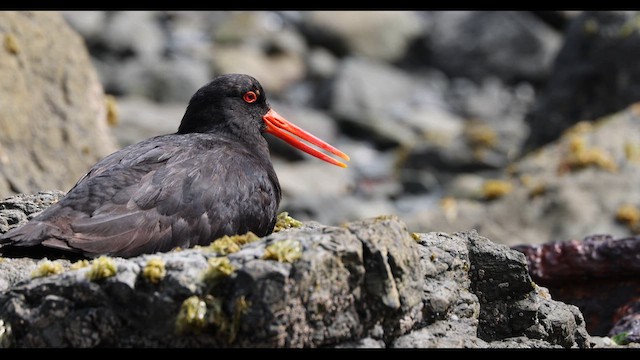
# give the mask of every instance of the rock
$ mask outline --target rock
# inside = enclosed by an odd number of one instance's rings
[[[387,148],[402,145],[409,146],[429,138],[437,138],[445,142],[456,135],[461,130],[461,119],[450,112],[441,94],[427,79],[420,81],[390,66],[363,58],[348,58],[341,63],[332,90],[330,112],[338,120],[353,128],[352,135],[362,138],[367,137],[380,148]]]
[[[43,191],[33,195],[25,194],[21,194],[4,199],[0,203],[0,233],[4,233],[13,228],[22,225],[35,216],[42,210],[55,203],[65,195],[62,191]]]
[[[523,81],[541,82],[545,80],[552,61],[561,44],[560,34],[556,32],[529,12],[519,11],[445,11],[429,13],[427,30],[423,41],[428,53],[428,60],[422,62],[443,70],[452,77],[463,77],[479,81],[490,75],[495,76],[508,83]]]
[[[484,186],[487,181],[477,182],[477,198],[455,197],[446,190],[443,195],[447,199],[436,207],[421,210],[403,216],[409,227],[419,231],[426,231],[425,223],[432,229],[451,232],[474,228],[496,242],[510,245],[525,244],[539,244],[560,239],[581,239],[587,234],[605,233],[617,237],[625,237],[640,230],[634,216],[634,208],[640,207],[640,189],[636,185],[640,180],[640,122],[637,106],[633,105],[625,110],[600,119],[593,123],[581,123],[570,129],[558,140],[510,165],[504,172],[494,173],[493,177],[503,180],[511,190],[491,199]],[[467,186],[464,192],[471,193]]]
[[[0,194],[7,196],[15,193],[36,191],[43,188],[69,189],[88,168],[99,159],[116,150],[116,144],[108,129],[106,100],[96,72],[91,63],[82,38],[69,27],[58,13],[47,12],[3,12],[0,16],[0,33],[2,37],[4,55],[0,57],[0,126],[3,130],[0,134]]]
[[[451,127],[446,131],[437,131],[438,126],[443,127],[454,122],[445,121],[432,113],[429,118],[435,123],[429,125],[428,135],[424,140],[408,146],[400,161],[401,177],[406,192],[411,192],[407,185],[407,180],[423,177],[435,177],[437,185],[446,186],[452,174],[469,173],[486,170],[502,169],[520,156],[520,151],[529,132],[524,120],[528,105],[532,103],[534,93],[532,87],[522,84],[514,89],[508,87],[495,78],[486,78],[478,85],[468,80],[453,80],[446,94],[447,102],[456,113],[467,121],[455,123],[455,128]],[[434,191],[438,186],[429,185],[432,180],[426,180],[423,191]]]
[[[240,250],[223,256],[211,246],[145,255],[128,259],[102,257],[85,264],[59,260],[0,258],[0,345],[14,347],[299,347],[499,347],[511,340],[523,347],[590,347],[590,342],[579,313],[572,307],[545,297],[545,293],[533,286],[522,254],[481,237],[474,231],[450,235],[442,233],[411,234],[396,216],[381,216],[332,227],[309,221],[301,227],[280,231],[242,246]],[[505,316],[489,319],[487,309],[503,309]]]
[[[624,342],[640,343],[640,328],[637,320],[640,314],[637,298],[639,285],[635,278],[640,269],[636,261],[639,251],[639,237],[614,238],[609,235],[592,235],[580,240],[553,242],[537,245],[519,245],[513,247],[526,255],[532,277],[539,284],[546,287],[554,298],[577,306],[587,321],[587,330],[593,335],[614,337],[624,333]]]
[[[421,33],[423,26],[420,18],[415,12],[401,11],[388,12],[384,11],[313,11],[304,13],[301,23],[301,29],[312,43],[321,45],[330,49],[339,55],[344,55],[348,54],[366,57],[380,61],[392,62],[401,58],[405,53],[410,43]]]
[[[328,79],[334,76],[337,70],[338,66],[338,60],[327,50],[323,48],[319,47],[311,49],[308,56],[308,70],[311,76]]]
[[[119,120],[117,125],[113,127],[113,133],[117,138],[121,147],[135,143],[154,136],[172,133],[176,132],[186,109],[187,103],[164,103],[160,104],[152,102],[144,98],[132,96],[118,98],[117,104],[119,112]]]
[[[107,92],[116,95],[128,95],[143,96],[156,101],[181,101],[186,103],[196,90],[213,76],[209,65],[211,48],[210,40],[205,35],[211,23],[215,23],[217,19],[208,13],[152,11],[129,12],[125,11],[113,11],[111,12],[62,12],[66,20],[83,35],[91,52],[92,58]]]
[[[563,131],[579,121],[596,119],[621,110],[640,99],[640,88],[638,79],[640,72],[634,64],[640,56],[640,34],[637,30],[638,11],[585,11],[571,21],[562,48],[558,54],[548,81],[527,118],[531,131],[527,144],[527,149],[533,149],[556,139]]]
[[[294,83],[302,80],[306,73],[306,65],[303,57],[306,51],[305,42],[298,33],[287,27],[276,13],[270,12],[234,12],[221,24],[217,27],[214,36],[217,44],[212,62],[216,73],[243,73],[250,74],[260,80],[264,88],[272,97],[285,90]]]

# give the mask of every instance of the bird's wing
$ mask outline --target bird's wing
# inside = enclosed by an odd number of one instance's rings
[[[258,160],[244,154],[240,155],[226,147],[209,150],[206,156],[194,156],[193,151],[201,155],[198,149],[190,149],[177,145],[150,147],[143,144],[122,154],[109,156],[99,163],[59,202],[22,227],[8,234],[12,245],[27,246],[38,244],[57,249],[75,251],[89,255],[108,254],[127,257],[143,253],[169,250],[177,246],[185,247],[207,243],[219,236],[226,234],[243,233],[251,229],[264,229],[263,233],[272,230],[278,204],[271,199],[280,196],[275,173],[262,171],[255,166]],[[231,157],[238,161],[219,161]]]
[[[35,246],[40,244],[57,249],[88,253],[115,253],[133,240],[139,238],[151,230],[148,224],[151,214],[128,203],[131,197],[138,189],[143,188],[151,176],[181,150],[175,146],[161,146],[149,140],[125,148],[108,156],[99,162],[86,174],[75,185],[59,202],[46,209],[29,222],[0,236],[0,244],[14,246]],[[155,223],[162,224],[162,218]],[[82,232],[86,229],[91,231]]]

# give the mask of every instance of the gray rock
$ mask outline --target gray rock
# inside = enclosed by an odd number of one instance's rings
[[[158,104],[141,97],[128,96],[118,98],[117,103],[119,115],[119,120],[117,125],[113,127],[112,131],[118,140],[121,147],[135,143],[154,136],[172,133],[176,132],[186,109],[186,103],[178,103],[170,102]]]
[[[0,194],[4,196],[22,192],[34,192],[44,188],[69,189],[91,165],[104,156],[116,150],[115,141],[109,132],[107,121],[108,114],[104,93],[81,37],[70,28],[59,14],[50,12],[3,12],[0,16],[0,29],[3,45],[0,60],[0,143]]]
[[[93,39],[102,35],[108,16],[105,11],[79,11],[60,11],[60,13],[73,29],[79,33],[84,39]]]
[[[431,85],[427,78],[423,79],[412,78],[407,74],[388,65],[363,58],[349,58],[341,62],[332,90],[330,110],[335,118],[346,122],[350,126],[355,127],[354,132],[361,137],[368,136],[371,141],[388,147],[402,145],[408,146],[422,142],[428,138],[436,138],[445,143],[458,134],[462,128],[460,118],[450,112],[441,92]]]
[[[320,47],[310,49],[307,60],[308,64],[307,63],[309,74],[313,76],[320,78],[324,78],[328,79],[334,76],[337,70],[338,66],[338,60],[327,50]]]
[[[119,11],[111,13],[102,34],[106,46],[116,52],[128,52],[142,59],[151,59],[161,57],[163,51],[165,47],[163,31],[160,25],[156,20],[162,15],[161,12],[153,11]]]
[[[3,199],[0,203],[0,234],[4,233],[13,228],[22,225],[46,208],[55,203],[64,196],[64,192],[55,190],[57,191],[43,191],[33,195],[27,194],[21,194]]]
[[[211,60],[213,68],[216,73],[243,73],[250,74],[259,80],[265,89],[272,97],[285,90],[294,83],[301,81],[306,74],[306,68],[304,56],[307,50],[305,40],[291,27],[286,25],[278,14],[273,12],[257,11],[259,12],[233,12],[216,28],[213,37],[216,43],[213,56]]]
[[[347,342],[336,345],[335,348],[346,348],[361,349],[384,348],[386,347],[384,342],[382,340],[378,340],[368,337],[366,338],[351,342]]]
[[[450,235],[443,233],[411,234],[396,216],[381,216],[332,227],[309,221],[303,227],[277,232],[251,243],[224,257],[207,247],[144,255],[129,259],[111,258],[117,273],[104,277],[90,276],[97,264],[109,258],[95,260],[87,267],[72,266],[68,260],[55,260],[62,268],[60,273],[42,272],[45,260],[0,258],[0,345],[12,347],[314,347],[327,346],[357,348],[410,347],[518,347],[590,347],[589,337],[577,308],[548,299],[548,294],[531,284],[523,254],[480,237],[475,231]],[[162,263],[166,274],[155,276],[148,271],[152,261]],[[280,261],[266,257],[267,250],[280,244]],[[215,262],[225,258],[231,272],[225,277]],[[501,309],[506,316],[488,317],[487,309]]]
[[[549,80],[526,119],[532,131],[526,146],[532,149],[556,139],[562,131],[581,120],[592,120],[618,111],[640,99],[640,88],[638,79],[640,72],[635,65],[640,56],[640,35],[637,30],[638,11],[585,11],[571,21],[564,43],[555,61]]]
[[[490,345],[483,340],[477,337],[475,333],[477,325],[477,320],[472,320],[466,319],[458,321],[438,321],[425,327],[402,336],[396,339],[393,344],[393,348],[486,348]]]
[[[380,11],[313,11],[303,13],[302,29],[311,40],[329,48],[338,53],[344,53],[371,58],[379,61],[392,62],[399,59],[404,55],[412,40],[422,32],[423,26],[421,19],[415,12],[403,11],[394,11],[390,12]]]
[[[425,42],[430,58],[429,64],[442,70],[454,77],[466,77],[476,80],[481,80],[489,74],[508,82],[527,80],[539,82],[545,80],[551,64],[561,44],[560,34],[556,32],[529,12],[519,11],[439,11],[428,14],[429,23]]]
[[[441,205],[402,216],[409,226],[418,231],[436,228],[442,231],[453,232],[473,228],[496,242],[510,245],[523,244],[537,244],[564,239],[581,239],[587,234],[607,233],[614,237],[622,238],[638,231],[636,224],[619,220],[617,214],[624,205],[637,207],[640,202],[640,188],[635,185],[639,182],[640,142],[640,121],[635,107],[631,106],[624,111],[600,119],[594,123],[582,123],[569,131],[556,141],[512,164],[508,170],[493,176],[504,180],[512,186],[512,190],[493,200],[486,199],[483,188],[484,181],[470,181],[462,191],[457,185],[451,187],[451,193],[444,192],[444,196],[452,196],[452,206],[446,210]],[[477,198],[471,198],[473,184],[477,184]]]

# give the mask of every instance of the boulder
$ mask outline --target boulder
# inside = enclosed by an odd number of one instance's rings
[[[303,13],[300,25],[302,31],[312,44],[328,48],[340,56],[349,55],[361,56],[384,62],[394,62],[404,56],[410,44],[423,30],[423,23],[417,12],[402,11],[312,11]]]
[[[640,36],[637,11],[586,11],[571,20],[564,42],[553,65],[549,79],[530,112],[527,118],[531,133],[526,145],[528,149],[534,149],[557,138],[561,132],[576,123],[585,120],[591,121],[623,109],[632,103],[640,100],[640,71],[635,65],[640,58]]]
[[[3,54],[0,58],[0,160],[0,195],[38,191],[43,188],[69,189],[96,161],[117,149],[115,141],[109,131],[107,104],[103,90],[81,37],[70,28],[59,14],[51,12],[1,12],[0,17],[0,34]]]
[[[88,262],[54,259],[0,258],[0,345],[11,347],[406,347],[529,347],[589,348],[591,344],[583,319],[577,308],[553,300],[531,281],[524,255],[480,236],[474,231],[453,234],[437,233],[412,234],[396,216],[379,216],[348,223],[338,227],[309,222],[273,233],[232,250],[219,240],[209,246],[124,258],[99,257]],[[27,216],[47,206],[15,206]],[[38,203],[34,198],[24,195],[25,202]],[[3,203],[21,203],[15,199]]]
[[[513,84],[521,81],[542,82],[546,80],[550,66],[561,44],[561,34],[557,32],[531,13],[524,11],[436,11],[425,14],[428,20],[425,33],[416,46],[426,52],[421,65],[428,65],[441,69],[452,77],[463,77],[478,81],[490,76],[496,77],[507,83]]]
[[[634,220],[640,215],[640,189],[637,185],[640,180],[640,114],[638,105],[633,105],[623,111],[601,118],[594,122],[582,122],[569,129],[557,140],[513,163],[504,171],[478,181],[466,181],[467,185],[461,186],[462,181],[451,182],[443,194],[445,199],[437,206],[402,217],[409,226],[419,231],[436,228],[442,231],[451,232],[474,228],[496,242],[512,245],[523,244],[539,244],[551,241],[579,239],[591,234],[608,234],[615,237],[625,237],[640,231],[640,220]]]

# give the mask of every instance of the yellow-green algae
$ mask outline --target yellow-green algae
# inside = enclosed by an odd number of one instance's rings
[[[197,296],[194,295],[183,301],[176,319],[176,331],[181,334],[192,332],[199,333],[206,325],[207,306],[205,302]]]
[[[115,276],[117,272],[117,266],[114,260],[107,256],[101,256],[91,261],[91,267],[86,276],[89,280],[93,281],[110,277]]]
[[[303,223],[300,221],[293,218],[288,215],[288,212],[282,212],[277,216],[277,220],[273,232],[277,232],[288,229],[302,227]]]
[[[637,206],[630,204],[624,204],[617,208],[615,219],[620,223],[624,224],[634,233],[640,232],[640,227],[639,229],[640,221],[640,210]]]
[[[635,163],[640,163],[640,144],[636,143],[625,142],[624,146],[624,150],[625,158],[629,161]]]
[[[498,144],[498,136],[495,130],[489,126],[481,122],[477,121],[473,121],[468,123],[465,127],[464,131],[464,135],[469,145],[474,148],[495,148]]]
[[[504,196],[512,192],[513,188],[512,184],[509,181],[493,179],[484,181],[482,188],[482,194],[483,198],[491,200],[499,198]]]
[[[192,333],[199,334],[209,327],[217,335],[225,337],[228,343],[232,343],[235,339],[240,328],[241,317],[248,312],[250,304],[243,296],[237,297],[233,303],[233,312],[231,316],[225,315],[222,299],[207,294],[203,299],[195,295],[186,299],[182,304],[176,320],[175,327],[177,334],[183,334]]]
[[[119,122],[119,112],[116,98],[112,95],[105,95],[105,103],[107,112],[106,116],[107,124],[112,127],[116,126]]]
[[[215,252],[221,255],[227,255],[239,251],[242,246],[249,243],[259,240],[260,238],[252,232],[247,232],[246,234],[229,236],[226,235],[213,241],[210,245],[203,248]]]
[[[56,261],[45,260],[40,261],[37,265],[37,268],[31,273],[31,277],[34,278],[42,277],[59,274],[64,272],[64,268],[62,264]]]
[[[266,247],[263,259],[270,260],[276,260],[279,262],[284,262],[291,263],[299,259],[302,255],[302,246],[300,242],[296,240],[290,239],[280,241],[276,242]]]
[[[75,270],[90,266],[90,262],[88,260],[84,259],[83,259],[75,262],[70,265],[70,270]]]
[[[640,32],[640,16],[634,16],[630,18],[620,27],[619,32],[620,37],[625,38],[630,36],[635,32]]]
[[[457,218],[458,214],[458,202],[454,197],[448,196],[442,198],[439,203],[440,206],[444,213],[446,219],[451,222]]]
[[[205,271],[203,275],[204,281],[211,281],[222,277],[231,275],[235,269],[226,256],[220,257],[212,258],[208,259],[208,267]]]
[[[548,190],[547,185],[543,182],[534,182],[533,176],[527,174],[523,174],[519,177],[520,183],[528,189],[528,199],[532,199],[536,197],[544,195]]]
[[[246,300],[244,296],[239,296],[236,300],[234,304],[233,316],[231,324],[231,328],[229,334],[229,341],[230,343],[234,342],[240,327],[240,321],[242,316],[245,315],[250,307],[250,302]]]
[[[589,148],[586,144],[586,140],[580,136],[573,135],[569,137],[568,153],[562,161],[560,165],[559,172],[562,173],[568,170],[573,170],[582,169],[591,166],[601,168],[611,172],[617,171],[618,167],[614,160],[606,153],[601,149],[594,147]]]
[[[11,34],[6,34],[4,38],[4,46],[5,50],[11,54],[16,55],[20,53],[20,47],[17,40],[15,36]]]
[[[599,29],[599,25],[597,21],[594,19],[590,18],[584,22],[583,27],[584,32],[588,34],[593,34],[597,33]]]
[[[8,348],[10,345],[10,338],[12,331],[10,324],[2,319],[0,319],[0,348]]]
[[[148,281],[154,284],[159,283],[166,275],[165,262],[161,258],[152,258],[148,260],[142,272],[143,277]]]

